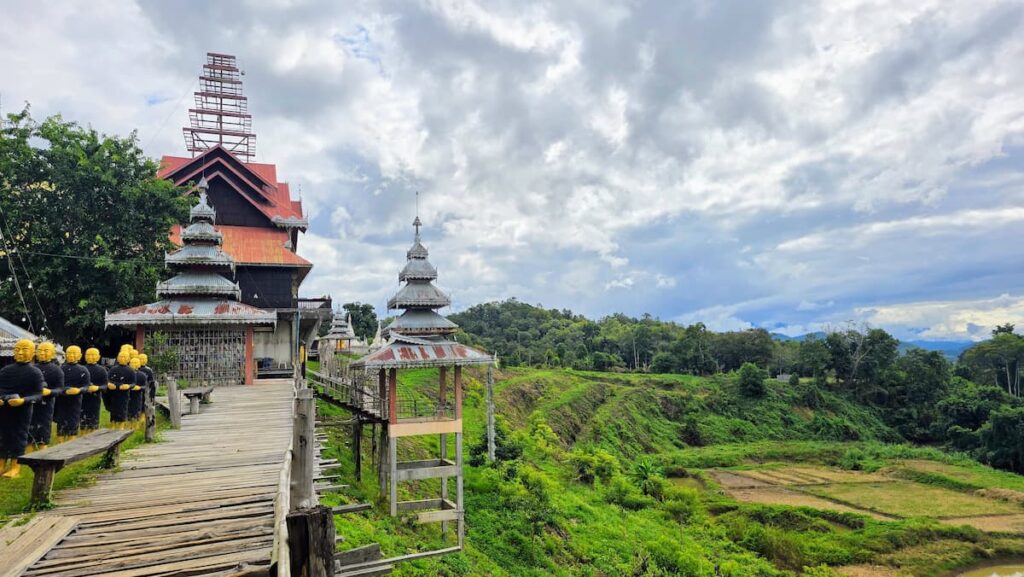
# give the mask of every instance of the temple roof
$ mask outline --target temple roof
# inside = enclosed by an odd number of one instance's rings
[[[450,297],[428,281],[422,280],[416,280],[409,282],[396,293],[388,302],[388,309],[404,309],[421,307],[436,308],[442,308],[451,305]]]
[[[346,318],[344,315],[336,314],[333,319],[329,331],[323,338],[334,340],[355,340],[356,336],[351,325],[351,314]]]
[[[483,352],[453,341],[418,338],[395,334],[379,349],[350,364],[350,368],[355,369],[374,370],[396,368],[419,368],[449,366],[487,365],[494,362],[493,357]]]
[[[437,279],[437,270],[430,262],[424,259],[409,259],[405,266],[399,274],[399,281],[403,282],[409,280],[433,280]]]
[[[182,324],[187,325],[205,324],[212,325],[239,325],[276,324],[277,317],[275,312],[263,310],[234,300],[202,298],[165,299],[151,304],[124,309],[113,313],[106,313],[105,326],[168,325]]]
[[[165,265],[174,267],[197,266],[225,267],[234,268],[234,260],[220,248],[214,245],[186,244],[179,249],[165,255]]]
[[[238,284],[217,273],[213,272],[185,271],[157,284],[156,293],[158,297],[169,297],[183,295],[199,295],[230,296],[237,300],[242,298]]]
[[[190,182],[197,182],[204,177],[208,179],[221,178],[232,188],[277,226],[298,228],[305,231],[309,223],[303,214],[301,200],[292,200],[288,183],[277,182],[276,166],[272,164],[243,162],[221,146],[216,146],[193,158],[169,156],[163,156],[157,176],[172,181],[175,185],[182,186]]]
[[[0,316],[0,357],[13,357],[13,349],[16,342],[21,339],[29,339],[36,343],[39,339],[36,335]]]
[[[295,266],[305,268],[307,273],[313,264],[286,247],[289,237],[286,230],[243,226],[217,225],[217,229],[223,237],[222,249],[239,265]],[[182,229],[178,224],[171,228],[170,240],[177,245],[182,245]],[[304,273],[300,275],[300,282],[302,277]]]
[[[215,221],[216,213],[214,209],[208,202],[206,193],[207,185],[206,180],[204,177],[199,184],[200,193],[199,196],[199,202],[190,209],[190,222],[207,222],[211,224]]]
[[[181,241],[206,242],[211,242],[220,245],[223,241],[223,235],[209,222],[202,221],[193,223],[180,232]]]
[[[401,333],[409,336],[416,335],[449,334],[457,331],[458,325],[433,310],[425,309],[409,309],[395,319],[387,326],[385,331],[389,336],[395,333]]]

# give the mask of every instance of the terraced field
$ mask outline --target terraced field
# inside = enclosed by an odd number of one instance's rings
[[[988,532],[1024,534],[1024,494],[1006,488],[1001,478],[990,477],[955,465],[926,461],[908,461],[876,473],[842,470],[816,466],[770,466],[711,470],[710,475],[724,491],[735,499],[745,502],[799,506],[861,514],[882,520],[915,517],[930,517],[951,525],[969,525]],[[947,485],[953,488],[906,479],[909,471],[927,474],[927,479],[953,479]]]

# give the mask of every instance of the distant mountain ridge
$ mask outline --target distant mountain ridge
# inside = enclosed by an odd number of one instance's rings
[[[914,348],[940,352],[947,357],[955,360],[962,352],[977,343],[971,341],[962,341],[952,340],[948,341],[938,340],[934,341],[930,340],[911,340],[905,341],[901,340],[898,348],[902,352]],[[819,331],[796,336],[790,336],[779,333],[770,333],[773,339],[779,341],[794,341],[801,342],[810,338],[825,339],[826,333]]]

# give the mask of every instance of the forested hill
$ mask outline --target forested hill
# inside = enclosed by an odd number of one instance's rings
[[[872,409],[903,438],[914,443],[941,444],[969,453],[995,466],[1024,472],[1024,438],[1006,431],[1024,431],[1024,409],[1021,402],[1020,366],[1024,360],[1024,337],[1015,334],[1012,324],[995,329],[993,338],[966,349],[954,363],[937,351],[900,347],[900,342],[880,328],[852,327],[800,340],[779,340],[763,329],[715,333],[700,323],[686,326],[660,321],[647,315],[639,319],[617,314],[595,321],[567,310],[550,310],[513,300],[482,304],[450,317],[461,326],[460,340],[496,352],[504,366],[527,366],[615,372],[674,373],[707,376],[738,371],[746,393],[754,397],[764,394],[763,379],[782,375],[790,386],[812,387],[800,393],[806,395],[827,391]]]

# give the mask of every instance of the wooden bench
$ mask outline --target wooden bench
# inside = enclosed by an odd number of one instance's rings
[[[103,465],[106,469],[116,466],[121,444],[134,433],[130,430],[119,430],[103,429],[49,448],[19,457],[18,462],[33,469],[34,477],[31,499],[32,505],[41,505],[49,502],[55,473],[67,465],[74,463],[100,453],[106,453]]]
[[[189,399],[189,414],[193,415],[199,413],[199,406],[200,402],[205,404],[210,402],[210,396],[213,390],[213,386],[205,386],[203,387],[193,387],[181,390],[180,393]]]

